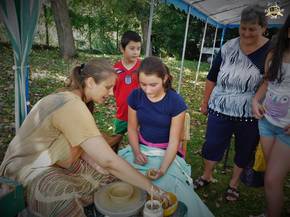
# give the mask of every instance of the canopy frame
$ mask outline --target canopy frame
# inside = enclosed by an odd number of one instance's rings
[[[17,132],[27,115],[29,111],[30,106],[29,97],[29,55],[32,45],[33,37],[35,32],[38,19],[40,11],[40,8],[42,1],[38,0],[1,0],[0,5],[0,18],[3,22],[7,30],[8,37],[10,40],[12,45],[14,56],[14,65],[13,69],[15,70],[15,128]]]

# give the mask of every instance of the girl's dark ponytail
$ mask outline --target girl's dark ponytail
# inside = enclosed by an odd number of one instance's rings
[[[165,68],[166,72],[166,73],[168,77],[164,85],[165,90],[172,89],[172,83],[173,77],[171,76],[169,68],[164,64],[163,64]]]

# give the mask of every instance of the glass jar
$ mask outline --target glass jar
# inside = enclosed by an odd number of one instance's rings
[[[157,200],[149,200],[145,203],[143,211],[143,217],[163,217],[163,211],[162,204]]]

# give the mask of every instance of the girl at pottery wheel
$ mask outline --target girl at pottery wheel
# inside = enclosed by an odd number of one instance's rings
[[[130,146],[119,151],[118,154],[141,172],[145,174],[153,180],[156,185],[167,191],[175,194],[178,200],[186,204],[188,211],[187,216],[209,217],[213,216],[212,214],[194,191],[191,176],[191,168],[185,161],[180,142],[184,124],[185,114],[187,107],[182,97],[171,88],[172,80],[168,67],[157,57],[147,57],[141,63],[138,73],[140,88],[133,91],[128,99],[128,136]]]
[[[8,177],[18,181],[25,187],[27,207],[30,216],[43,216],[58,217],[62,216],[79,217],[85,217],[83,207],[92,203],[94,193],[102,186],[114,181],[115,177],[149,192],[153,189],[154,196],[160,200],[167,199],[166,192],[151,184],[150,180],[136,170],[114,152],[102,136],[92,115],[94,103],[103,103],[112,92],[116,77],[115,71],[106,59],[97,59],[73,68],[66,88],[58,92],[47,96],[38,101],[26,118],[16,135],[10,143],[0,168],[0,175]],[[84,152],[90,159],[98,164],[102,170],[96,170],[81,157]]]

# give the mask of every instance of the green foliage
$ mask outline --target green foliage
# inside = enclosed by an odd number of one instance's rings
[[[77,49],[88,50],[94,53],[98,52],[105,53],[115,54],[119,52],[119,43],[121,36],[125,31],[130,30],[138,32],[142,37],[144,42],[146,42],[147,34],[146,30],[148,26],[149,13],[150,9],[150,0],[132,0],[128,1],[122,0],[85,0],[83,1],[75,0],[68,1],[69,13],[76,43]],[[153,54],[163,57],[168,56],[179,58],[181,57],[182,52],[187,14],[183,11],[178,10],[173,6],[155,0],[154,14],[152,26],[152,38]],[[199,53],[199,47],[202,39],[204,23],[192,16],[190,19],[187,43],[186,59],[198,59]],[[47,8],[47,18],[44,17],[44,13],[41,14],[39,24],[43,24],[47,19],[49,28],[54,26],[53,18],[51,11],[50,4],[46,4]],[[209,24],[206,37],[205,46],[212,46],[215,29]],[[38,32],[39,39],[45,41],[45,36],[43,32]],[[50,35],[51,40],[56,40],[55,36]],[[228,34],[232,37],[230,29]],[[218,40],[221,34],[219,31]],[[145,48],[145,43],[142,47]]]
[[[50,7],[48,5],[44,4],[43,5],[43,10],[45,6],[46,8],[46,12],[43,12],[46,13],[46,17],[45,14],[44,15],[42,18],[43,20],[44,18],[49,25],[53,25],[54,24],[54,20],[52,11]]]
[[[179,16],[174,16],[172,11],[176,12],[174,7],[169,7],[169,9],[167,5],[159,5],[158,10],[155,17],[154,16],[154,21],[152,33],[152,42],[154,49],[158,54],[158,50],[165,51],[163,55],[174,56],[180,56],[180,50],[182,49],[184,30],[185,25],[180,25],[181,23],[185,24],[186,18],[181,12],[177,12]]]
[[[121,34],[125,31],[129,29],[135,29],[139,27],[137,20],[132,11],[130,11],[130,1],[122,1],[110,0],[106,1],[88,0],[84,1],[72,0],[69,5],[70,9],[70,16],[72,21],[72,25],[75,30],[80,32],[80,37],[76,40],[79,46],[79,48],[83,49],[87,47],[98,50],[103,53],[114,53],[118,52],[118,41]]]
[[[152,42],[155,54],[158,55],[175,57],[180,59],[181,57],[183,46],[187,15],[184,11],[180,11],[173,6],[164,4],[159,4],[155,11],[155,14],[153,22],[152,37]],[[198,45],[201,44],[201,41],[203,33],[201,30],[203,29],[204,23],[194,17],[190,17],[189,23],[189,27],[188,31],[186,52],[185,59],[198,59],[199,54],[199,50]],[[212,43],[213,34],[214,30],[210,26],[207,31],[208,41]],[[212,44],[208,45],[212,47]]]
[[[111,54],[116,53],[116,47],[110,39],[109,37],[103,36],[104,37],[95,39],[94,43],[93,44],[94,47],[97,47],[100,52],[103,53]]]

